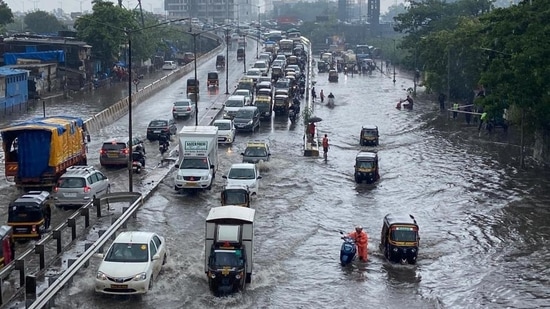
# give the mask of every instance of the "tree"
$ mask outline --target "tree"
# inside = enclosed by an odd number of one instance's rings
[[[6,25],[14,22],[14,17],[12,11],[4,1],[0,0],[0,29],[1,29],[3,33],[4,27]]]
[[[28,13],[24,18],[24,22],[27,26],[28,29],[36,33],[56,33],[64,28],[61,22],[53,15],[47,12],[38,10],[34,12]]]

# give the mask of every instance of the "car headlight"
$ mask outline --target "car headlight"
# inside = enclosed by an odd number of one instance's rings
[[[247,125],[252,125],[253,123],[253,122],[251,119],[248,123],[247,121]]]
[[[137,274],[134,278],[133,280],[136,281],[141,281],[146,280],[147,276],[148,275],[144,272]]]
[[[208,180],[209,178],[209,176],[203,176],[202,175],[201,180]]]
[[[104,272],[98,271],[96,277],[97,279],[102,280],[107,280],[107,276],[103,273]]]
[[[183,176],[179,175],[177,175],[176,178],[178,180],[183,180]]]
[[[210,278],[215,279],[216,278],[216,274],[212,272],[211,274],[210,272]]]
[[[398,248],[396,247],[394,247],[393,250],[394,252],[398,252]]]
[[[226,140],[227,142],[231,142],[232,141],[231,137],[227,137]]]
[[[235,275],[235,278],[238,280],[242,279],[241,278],[242,273],[239,273]]]
[[[416,251],[415,247],[414,249],[413,247],[411,250],[412,253],[415,253]]]

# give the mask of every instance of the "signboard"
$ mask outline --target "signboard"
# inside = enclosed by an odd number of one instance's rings
[[[185,141],[184,150],[187,151],[206,151],[208,148],[208,141]]]

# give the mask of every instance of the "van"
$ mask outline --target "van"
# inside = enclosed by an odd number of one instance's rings
[[[228,98],[224,104],[224,111],[223,118],[226,119],[233,119],[240,108],[244,107],[246,103],[246,99],[245,96],[241,95],[233,95]]]
[[[245,49],[243,47],[239,47],[237,50],[237,58],[238,62],[239,60],[243,60],[245,57]]]
[[[247,106],[239,109],[234,117],[234,121],[235,127],[237,131],[249,131],[254,132],[256,128],[259,128],[260,124],[260,114],[259,109],[255,106]]]

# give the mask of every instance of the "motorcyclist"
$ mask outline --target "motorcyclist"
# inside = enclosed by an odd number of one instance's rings
[[[166,152],[170,146],[168,138],[165,134],[161,134],[159,137],[159,148],[161,152],[162,153]]]
[[[413,102],[414,102],[412,98],[411,99],[410,95],[407,95],[407,98],[404,100],[400,101],[400,103],[403,102],[407,102],[403,104],[402,103],[403,108],[405,108],[412,109],[413,107]]]
[[[358,224],[355,228],[355,231],[349,233],[347,236],[353,239],[354,239],[356,245],[358,250],[358,256],[361,261],[366,262],[367,260],[367,256],[368,238],[367,234],[363,230],[362,226]]]
[[[335,97],[332,93],[331,91],[328,96],[329,99],[334,99]]]

